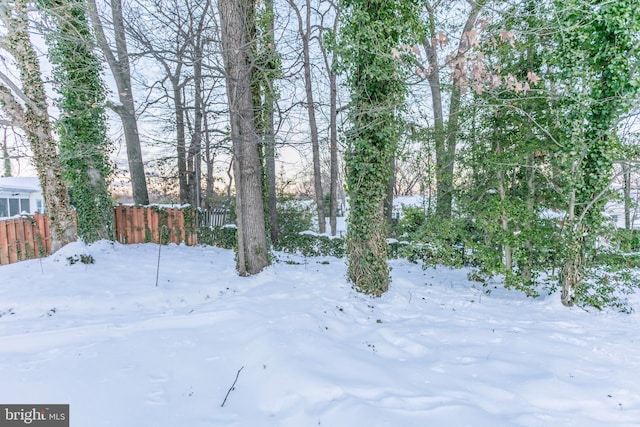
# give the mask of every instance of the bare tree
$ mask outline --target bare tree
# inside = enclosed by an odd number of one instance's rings
[[[287,0],[289,4],[296,14],[298,22],[298,32],[302,42],[302,50],[306,100],[313,159],[315,200],[316,204],[319,228],[320,233],[325,233],[326,229],[326,225],[324,209],[324,197],[322,183],[322,179],[319,144],[319,137],[316,116],[316,106],[313,97],[310,49],[310,44],[312,37],[312,33],[311,14],[312,10],[310,0],[305,0],[304,10],[305,14],[303,19],[301,10],[293,0]]]
[[[221,60],[219,52],[215,51],[217,35],[215,23],[210,1],[201,2],[193,0],[164,0],[152,2],[140,2],[125,19],[128,33],[135,46],[132,56],[140,59],[143,65],[150,60],[158,64],[162,70],[158,80],[146,86],[148,93],[144,108],[147,114],[159,109],[163,132],[174,126],[175,132],[175,146],[177,153],[177,174],[180,192],[180,202],[196,206],[209,205],[214,197],[213,184],[213,163],[219,143],[212,133],[228,133],[216,127],[215,118],[226,111],[226,104],[217,111],[212,108],[224,96],[222,80],[225,73],[217,63]],[[166,108],[172,109],[173,121],[169,123],[163,118],[167,113]],[[202,187],[206,188],[206,197],[202,197]],[[201,171],[203,161],[206,172]],[[163,134],[162,142],[168,142]]]
[[[338,30],[339,16],[339,9],[337,4],[332,1],[328,1],[334,13],[331,27],[327,28],[324,27],[324,22],[321,23],[323,30],[320,35],[320,42],[325,68],[329,82],[330,105],[329,120],[330,118],[329,129],[330,165],[330,186],[329,211],[331,235],[335,237],[337,230],[337,210],[338,202],[337,198],[339,162],[338,156],[337,109],[337,77],[335,71],[335,66],[336,62],[335,53],[330,53],[329,48],[324,41],[324,33],[328,30],[332,38],[336,36]],[[322,22],[327,15],[323,14]]]
[[[94,0],[88,0],[89,14],[94,27],[99,47],[104,55],[115,80],[118,92],[119,104],[110,104],[111,108],[118,114],[122,121],[127,151],[134,201],[138,204],[148,204],[149,200],[139,135],[134,101],[131,84],[131,78],[129,58],[124,23],[121,0],[111,0],[112,21],[114,31],[115,53],[107,40],[105,31]]]
[[[181,6],[176,0],[170,4],[154,4],[148,7],[143,2],[139,6],[147,19],[139,19],[135,22],[126,22],[128,33],[138,48],[137,56],[152,58],[160,65],[164,73],[159,83],[166,92],[166,97],[172,100],[175,125],[179,197],[181,203],[189,203],[191,196],[189,192],[188,182],[185,115],[186,107],[183,93],[187,84],[191,81],[191,77],[185,74],[185,69],[188,65],[187,53],[190,46],[191,32],[192,27],[188,22],[188,14],[181,13]],[[159,22],[163,30],[158,32],[156,26]],[[169,82],[169,89],[165,87],[165,81]],[[147,21],[153,25],[146,25]]]
[[[234,172],[236,183],[236,196],[238,239],[237,268],[240,275],[256,274],[268,265],[268,261],[261,180],[261,167],[258,149],[259,138],[256,131],[251,78],[252,68],[250,50],[252,41],[248,37],[247,18],[253,14],[254,0],[219,0],[218,6],[220,14],[223,57],[225,66],[227,91],[234,159]]]
[[[203,60],[205,44],[207,43],[207,38],[204,33],[204,29],[209,14],[210,0],[207,0],[202,6],[202,10],[194,11],[189,3],[189,11],[190,21],[194,23],[190,46],[193,69],[194,97],[194,118],[191,142],[188,152],[188,157],[187,161],[190,172],[187,176],[188,180],[189,191],[192,196],[191,203],[195,206],[200,207],[201,203],[201,155],[203,128],[203,119],[205,112],[205,105],[203,99]],[[199,16],[196,13],[201,12]]]

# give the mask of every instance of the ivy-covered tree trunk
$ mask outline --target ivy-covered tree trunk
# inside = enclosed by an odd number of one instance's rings
[[[277,208],[276,176],[275,115],[277,96],[275,85],[275,80],[281,73],[280,56],[276,49],[275,34],[275,13],[273,0],[265,0],[265,9],[263,23],[265,28],[264,43],[268,50],[264,67],[265,76],[264,89],[264,107],[263,111],[265,124],[263,132],[263,138],[265,165],[265,181],[267,188],[267,194],[270,236],[272,242],[277,242],[280,237]]]
[[[630,108],[640,88],[639,70],[640,52],[637,35],[640,30],[640,11],[636,0],[596,1],[576,1],[555,2],[566,30],[561,32],[561,46],[567,75],[587,89],[589,104],[577,103],[569,107],[572,115],[581,121],[572,127],[582,127],[583,131],[572,150],[579,154],[575,195],[576,221],[571,224],[570,241],[571,250],[567,251],[561,282],[563,288],[562,301],[565,305],[573,305],[576,290],[579,285],[588,247],[600,231],[603,223],[602,213],[606,202],[605,192],[611,180],[614,158],[618,142],[615,130],[619,120]]]
[[[417,16],[414,2],[395,0],[347,0],[343,2],[342,62],[348,73],[347,77],[351,93],[351,105],[350,114],[352,125],[348,138],[349,147],[346,156],[346,178],[350,201],[349,224],[347,237],[348,277],[359,291],[379,296],[389,288],[389,273],[387,262],[386,223],[384,213],[384,203],[391,174],[390,167],[401,129],[397,117],[398,110],[402,108],[406,91],[399,53],[401,41],[405,41]]]
[[[330,104],[330,130],[329,134],[330,152],[330,182],[329,211],[331,236],[336,236],[337,232],[338,189],[338,171],[339,167],[338,152],[337,113],[337,79],[335,74],[332,69],[329,76]]]
[[[236,185],[236,198],[238,239],[237,268],[240,275],[258,274],[269,263],[264,216],[264,207],[262,195],[261,174],[262,170],[258,150],[259,137],[256,131],[251,76],[251,62],[248,54],[252,41],[247,38],[247,18],[252,11],[253,5],[252,0],[219,0],[218,7],[220,12],[222,43],[233,147],[234,172]]]
[[[27,22],[27,9],[25,0],[15,0],[13,4],[13,10],[5,9],[0,10],[7,32],[7,47],[14,57],[19,70],[22,83],[22,97],[27,105],[23,108],[8,88],[0,84],[0,102],[8,116],[26,132],[28,141],[34,156],[34,162],[43,192],[45,207],[50,223],[52,252],[56,251],[61,247],[78,239],[66,187],[62,179],[60,161],[52,135],[52,131],[47,110],[46,98],[37,55],[29,38]]]
[[[275,30],[275,12],[273,0],[264,0],[262,8],[258,1],[250,17],[251,23],[246,27],[249,31],[247,38],[254,41],[252,54],[255,62],[252,71],[252,85],[256,123],[256,130],[261,140],[260,149],[263,165],[263,180],[265,205],[265,216],[272,244],[279,240],[280,228],[277,207],[276,177],[275,112],[278,94],[275,84],[276,79],[280,77],[282,71],[280,55],[276,49]]]
[[[106,134],[105,89],[101,77],[101,66],[91,49],[94,45],[87,21],[84,0],[61,1],[57,0],[40,0],[39,4],[54,24],[55,30],[46,37],[50,46],[49,55],[54,67],[54,83],[60,97],[57,101],[61,114],[55,126],[59,135],[59,146],[64,178],[70,189],[72,201],[77,213],[78,234],[86,242],[113,238],[113,205],[107,182],[113,170],[109,157],[112,148]]]

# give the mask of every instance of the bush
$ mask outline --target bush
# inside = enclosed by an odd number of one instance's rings
[[[334,238],[324,235],[320,235],[308,232],[303,232],[295,235],[291,235],[281,236],[278,244],[273,246],[275,249],[289,253],[294,253],[309,257],[318,256],[331,256],[340,258],[344,257],[346,248],[344,238]]]
[[[274,249],[290,253],[300,254],[304,256],[333,256],[340,257],[344,255],[344,242],[340,239],[333,239],[327,236],[318,235],[310,231],[313,226],[315,214],[312,204],[300,200],[292,199],[286,199],[278,202],[279,234],[279,241],[274,243]],[[340,240],[335,242],[332,240]]]
[[[589,269],[586,273],[587,277],[576,287],[575,300],[577,305],[583,308],[594,307],[599,310],[612,309],[626,313],[630,313],[634,310],[629,306],[627,299],[627,295],[634,293],[639,286],[638,281],[639,277],[626,268],[619,269],[606,266],[605,267]]]
[[[409,235],[414,234],[427,222],[427,214],[424,209],[419,207],[413,206],[403,206],[402,211],[402,215],[398,222],[401,234],[405,234],[405,233]]]
[[[640,230],[634,230],[616,229],[612,231],[611,241],[612,245],[618,248],[622,251],[627,252],[636,252],[640,251]]]
[[[198,241],[200,244],[220,247],[226,249],[234,249],[237,245],[237,228],[233,226],[226,226],[224,227],[201,227],[198,231]]]
[[[405,214],[409,211],[409,216],[402,219],[401,223],[407,230],[417,227],[416,231],[412,233],[405,232],[405,236],[410,243],[398,249],[398,255],[406,258],[412,262],[421,262],[426,266],[444,265],[451,267],[461,267],[470,264],[472,260],[467,252],[469,232],[469,224],[463,220],[444,221],[432,215],[425,215],[423,220],[421,216],[422,209],[405,209]]]
[[[279,233],[281,237],[294,236],[303,231],[310,230],[313,226],[314,211],[312,205],[303,201],[292,199],[283,199],[277,203],[277,210],[279,225]]]

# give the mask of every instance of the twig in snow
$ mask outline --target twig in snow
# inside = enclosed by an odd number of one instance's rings
[[[235,379],[232,385],[229,389],[225,397],[223,403],[222,401],[221,407],[224,407],[225,402],[226,404],[227,399],[231,392],[232,391],[235,389],[235,384],[236,384],[239,377],[240,373],[244,367],[243,365],[237,372]]]
[[[160,260],[162,243],[163,235],[164,232],[167,227],[163,225],[160,230],[159,235],[159,244],[158,259],[157,264],[156,281],[155,286],[158,287],[159,274]]]
[[[159,245],[158,258],[157,262],[157,266],[156,279],[155,286],[158,287],[159,274],[160,260],[162,243],[160,241]]]

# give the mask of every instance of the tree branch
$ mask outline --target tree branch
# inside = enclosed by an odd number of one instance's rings
[[[237,372],[235,379],[232,385],[229,389],[225,397],[223,403],[222,401],[221,407],[224,407],[225,404],[229,395],[235,388],[235,384],[237,383],[240,373],[244,367],[243,365]]]
[[[6,86],[5,88],[9,89],[19,97],[24,103],[28,105],[35,110],[39,112],[40,108],[15,84],[7,75],[0,71],[0,80],[2,80]]]
[[[4,111],[14,124],[24,129],[24,118],[25,112],[23,108],[20,103],[16,100],[10,89],[0,83],[0,105],[2,105]]]
[[[106,60],[110,64],[112,69],[119,68],[119,64],[108,43],[103,26],[98,13],[95,0],[88,0],[88,5],[89,15],[94,28],[98,45],[105,56]]]

